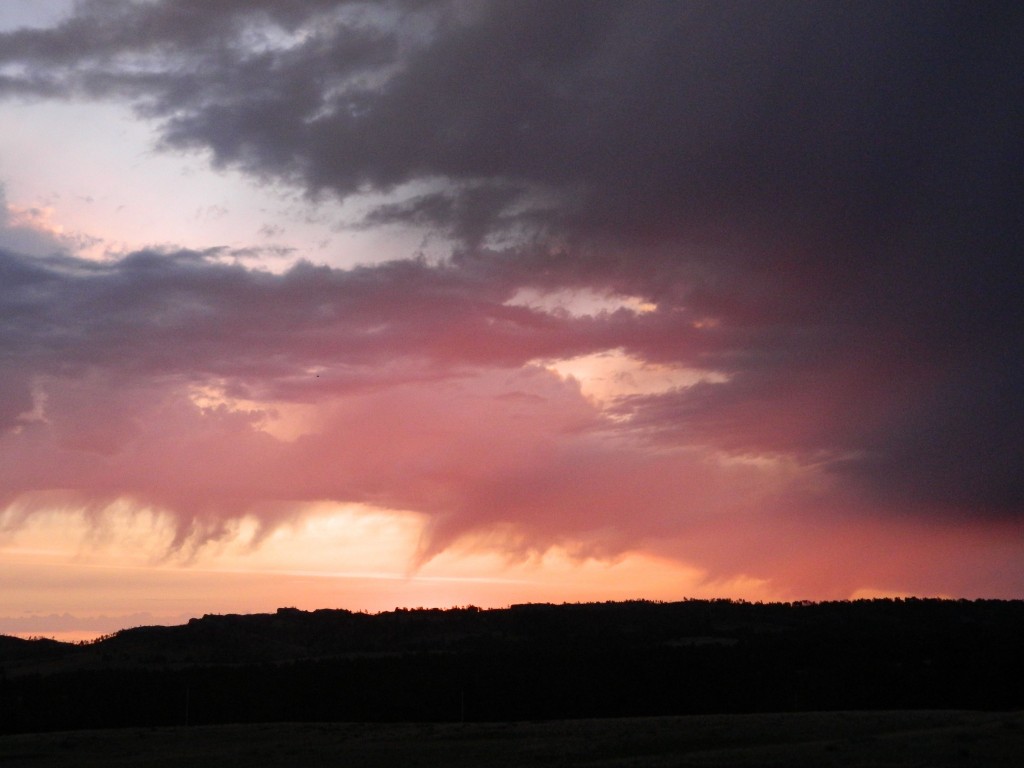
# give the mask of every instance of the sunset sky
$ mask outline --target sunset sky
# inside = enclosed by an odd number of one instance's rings
[[[1024,598],[1024,7],[1015,2],[558,2],[267,0],[3,0],[0,4],[0,633],[71,638],[208,614],[336,607],[357,610],[639,598],[842,599],[878,595]]]

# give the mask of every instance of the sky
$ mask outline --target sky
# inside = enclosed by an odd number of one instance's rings
[[[268,0],[6,0],[0,7],[0,633],[81,639],[128,626],[288,606],[378,611],[401,607],[715,597],[752,600],[843,599],[877,596],[1024,597],[1024,254],[1024,44],[1024,10],[1014,2],[563,2]]]

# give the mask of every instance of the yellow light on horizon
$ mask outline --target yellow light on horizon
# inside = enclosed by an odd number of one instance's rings
[[[166,517],[151,511],[133,512],[128,504],[112,506],[104,523],[80,513],[57,509],[32,514],[0,541],[4,565],[2,577],[19,582],[18,598],[0,612],[0,633],[5,620],[30,628],[33,615],[47,631],[28,629],[18,634],[40,634],[78,640],[117,630],[119,618],[145,614],[149,623],[177,623],[207,613],[258,613],[289,605],[303,609],[340,608],[378,612],[400,607],[449,607],[471,604],[493,609],[524,602],[579,602],[636,599],[672,600],[699,596],[759,598],[772,596],[768,582],[742,576],[728,581],[709,581],[704,570],[635,549],[605,558],[579,557],[568,542],[525,556],[503,550],[486,537],[466,537],[419,568],[410,570],[427,520],[416,514],[357,505],[322,504],[310,506],[303,514],[261,536],[257,522],[246,518],[228,527],[228,535],[199,548],[190,557],[163,557],[172,530]],[[78,630],[71,619],[57,621],[63,614],[85,618],[100,629]]]

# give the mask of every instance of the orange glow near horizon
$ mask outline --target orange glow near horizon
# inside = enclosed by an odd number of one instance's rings
[[[20,581],[19,597],[4,607],[13,629],[0,629],[0,633],[86,641],[124,627],[119,621],[134,617],[134,623],[175,624],[206,613],[261,613],[287,606],[303,609],[334,608],[373,612],[404,608],[474,605],[492,609],[525,602],[581,602],[634,599],[673,600],[691,597],[776,598],[765,581],[744,577],[710,583],[700,569],[636,550],[608,560],[579,559],[562,546],[515,560],[503,552],[467,545],[450,547],[417,570],[410,570],[423,529],[419,515],[356,506],[332,507],[325,505],[255,541],[256,523],[245,519],[224,539],[208,543],[191,555],[166,551],[171,532],[166,521],[156,514],[115,509],[91,523],[84,515],[52,512],[34,515],[0,541],[5,570]],[[73,628],[72,618],[89,619],[94,628]],[[66,629],[59,626],[62,615],[69,614]],[[54,582],[67,586],[58,592],[53,591]]]
[[[899,588],[902,563],[915,554],[905,549],[888,559],[880,550],[868,554],[890,563],[857,587],[838,594],[829,582],[836,574],[820,569],[820,592],[796,594],[779,583],[752,575],[716,576],[668,555],[633,549],[606,558],[577,556],[570,542],[525,554],[511,555],[498,535],[462,538],[414,570],[426,520],[420,515],[357,505],[310,504],[303,514],[261,536],[255,520],[246,518],[229,528],[226,536],[185,553],[167,550],[173,533],[169,520],[157,513],[131,511],[127,505],[114,505],[106,513],[91,516],[64,510],[39,511],[16,523],[7,511],[0,519],[0,581],[15,584],[0,612],[0,634],[49,637],[67,641],[89,640],[130,626],[182,623],[204,614],[267,613],[286,606],[307,610],[337,608],[374,613],[400,608],[503,607],[519,603],[565,603],[639,599],[662,601],[723,598],[770,602],[800,599],[859,599],[877,597],[961,597]],[[918,544],[919,549],[941,551],[965,543],[953,530]],[[871,542],[852,533],[845,538],[853,548],[869,551]],[[883,538],[909,541],[912,531],[892,529]],[[822,563],[806,562],[792,568],[816,571]],[[991,541],[976,541],[978,553],[991,551]],[[841,570],[850,566],[841,558],[830,566]],[[1008,544],[1004,556],[1014,556]]]

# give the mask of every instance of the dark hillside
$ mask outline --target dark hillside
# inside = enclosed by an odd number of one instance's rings
[[[65,657],[73,651],[73,646],[45,638],[27,639],[0,635],[0,670],[19,663],[32,663]]]
[[[1024,692],[1016,681],[1024,678],[1024,601],[871,600],[853,602],[770,604],[693,600],[675,603],[634,602],[572,605],[524,605],[503,609],[401,610],[371,616],[339,610],[300,611],[286,608],[270,615],[206,616],[182,626],[130,628],[95,644],[82,646],[3,639],[0,645],[0,726],[8,732],[93,727],[275,721],[409,721],[496,720],[821,710],[964,709],[1024,709]]]

